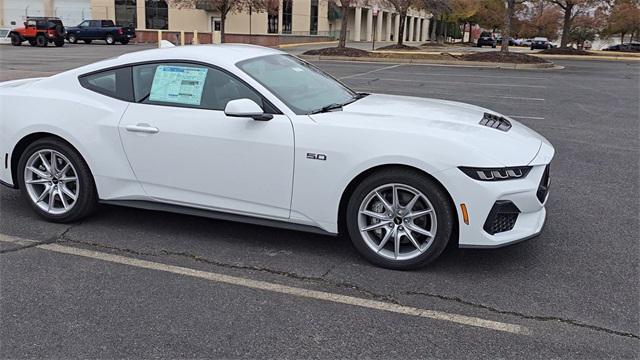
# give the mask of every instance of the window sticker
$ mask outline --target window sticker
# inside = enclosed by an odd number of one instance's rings
[[[204,86],[208,70],[207,68],[199,68],[168,65],[159,65],[156,69],[149,98],[150,101],[166,102],[190,105],[200,105]]]

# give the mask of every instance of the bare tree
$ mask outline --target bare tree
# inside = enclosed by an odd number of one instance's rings
[[[193,8],[216,12],[220,13],[221,31],[221,41],[225,43],[225,27],[228,14],[243,11],[250,8],[254,11],[259,12],[267,10],[270,0],[171,0],[172,5],[179,8]]]
[[[394,8],[400,17],[399,28],[399,32],[397,41],[397,45],[402,47],[404,39],[404,30],[406,21],[407,13],[410,8],[423,8],[424,4],[423,1],[415,0],[386,0],[386,2]]]
[[[546,0],[560,7],[563,13],[563,28],[560,47],[567,47],[569,43],[571,29],[573,20],[583,11],[601,1],[595,0]]]

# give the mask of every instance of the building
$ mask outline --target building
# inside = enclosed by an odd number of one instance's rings
[[[221,21],[220,14],[210,7],[210,2],[203,0],[1,0],[3,25],[21,24],[25,16],[59,16],[67,25],[74,25],[85,19],[114,19],[118,24],[134,26],[141,33],[150,30],[213,32],[220,31]],[[267,45],[283,43],[320,41],[336,39],[339,35],[342,21],[339,7],[330,0],[275,0],[269,10],[260,12],[250,11],[229,14],[226,20],[225,31],[229,42],[249,42]],[[360,6],[350,8],[348,15],[348,38],[353,41],[396,41],[399,33],[399,16],[382,1],[370,0]],[[430,15],[423,11],[410,11],[403,34],[407,41],[423,41],[428,39]]]

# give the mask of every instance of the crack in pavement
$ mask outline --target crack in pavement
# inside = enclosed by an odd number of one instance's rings
[[[213,260],[186,252],[179,252],[162,249],[156,252],[148,252],[119,247],[92,242],[70,239],[66,238],[63,242],[81,244],[109,250],[113,250],[139,256],[144,256],[161,257],[164,255],[182,257],[187,258],[191,260],[225,268],[262,272],[310,282],[321,283],[341,288],[354,290],[370,298],[395,304],[400,305],[398,301],[391,297],[385,295],[377,294],[361,287],[343,282],[336,282],[323,278],[329,272],[325,272],[321,277],[306,276],[295,273],[258,266],[225,263]]]
[[[402,294],[409,295],[415,295],[436,298],[442,300],[456,302],[465,305],[489,311],[494,313],[513,316],[525,319],[546,322],[555,321],[570,325],[620,336],[632,338],[636,339],[640,339],[640,335],[629,332],[620,331],[599,326],[585,323],[576,320],[552,316],[544,316],[530,315],[514,311],[502,310],[486,305],[472,302],[456,297],[412,291],[407,291]]]
[[[69,231],[77,225],[80,225],[80,223],[76,224],[71,225],[58,235],[50,238],[50,239],[42,241],[31,241],[28,243],[21,243],[25,245],[19,247],[10,249],[0,250],[0,255],[3,254],[15,252],[27,249],[36,247],[40,245],[50,244],[62,241],[64,241]],[[21,242],[16,242],[19,243]]]
[[[326,279],[326,275],[332,271],[337,265],[331,268],[319,277],[306,276],[290,272],[251,265],[231,264],[213,260],[186,252],[179,252],[162,249],[156,252],[148,252],[119,247],[93,242],[77,240],[66,238],[63,242],[80,244],[140,256],[150,256],[154,257],[171,256],[183,257],[191,260],[225,268],[254,271],[283,276],[299,280],[323,284],[356,291],[371,298],[395,304],[402,305],[399,301],[390,296],[376,293],[357,285],[344,282],[339,282]],[[506,310],[501,310],[490,306],[469,301],[456,297],[421,292],[405,291],[402,295],[416,295],[436,298],[442,300],[455,302],[468,306],[489,311],[497,314],[514,316],[523,319],[545,322],[557,321],[568,325],[635,339],[640,339],[640,335],[585,323],[576,320],[550,316],[537,316]]]

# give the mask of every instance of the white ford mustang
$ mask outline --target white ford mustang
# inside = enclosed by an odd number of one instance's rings
[[[498,247],[538,235],[545,221],[549,166],[555,150],[545,138],[510,118],[476,106],[447,101],[376,94],[357,93],[310,64],[276,50],[246,45],[222,45],[165,48],[131,53],[44,78],[9,81],[0,84],[0,182],[22,190],[24,197],[37,213],[50,221],[72,222],[88,215],[98,202],[168,211],[334,234],[348,233],[356,248],[372,263],[401,270],[421,266],[437,258],[451,240],[463,247]]]

